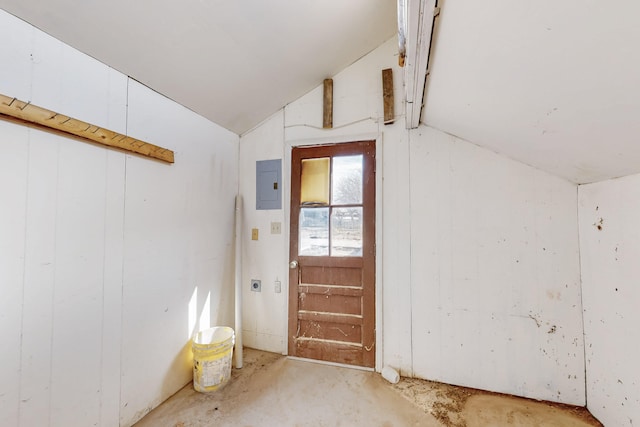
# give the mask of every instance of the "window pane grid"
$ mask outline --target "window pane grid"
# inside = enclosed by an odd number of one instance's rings
[[[362,257],[363,220],[362,187],[363,155],[341,156],[303,160],[303,167],[299,224],[299,256]]]

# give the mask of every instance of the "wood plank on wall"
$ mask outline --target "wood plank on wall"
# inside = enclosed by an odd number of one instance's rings
[[[333,127],[333,79],[325,79],[323,86],[323,128],[329,129]]]
[[[5,95],[0,94],[0,118],[29,123],[37,126],[72,135],[106,146],[119,149],[164,161],[170,163],[174,163],[174,155],[173,151],[106,129],[34,105]]]
[[[384,125],[393,124],[394,122],[394,101],[393,78],[393,72],[391,68],[382,70],[383,99],[384,119]]]

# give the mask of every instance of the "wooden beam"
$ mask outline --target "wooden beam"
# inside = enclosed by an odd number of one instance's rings
[[[174,163],[174,151],[139,140],[51,111],[17,99],[0,94],[0,118],[8,118],[32,124],[59,132],[72,135],[100,144],[164,161],[170,163]]]
[[[382,70],[383,95],[384,119],[384,124],[386,125],[394,123],[394,102],[393,81],[393,77],[392,68]]]
[[[407,129],[417,128],[420,122],[425,93],[425,87],[427,78],[433,30],[436,18],[439,13],[438,0],[407,0],[407,13],[408,17],[406,41],[406,54],[404,72],[405,83],[406,121]]]
[[[325,79],[324,82],[323,110],[323,128],[329,129],[333,127],[333,79]]]

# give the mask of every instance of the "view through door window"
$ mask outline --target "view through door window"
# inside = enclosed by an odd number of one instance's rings
[[[299,256],[362,256],[363,192],[363,155],[353,155],[328,158],[302,159],[299,225]]]

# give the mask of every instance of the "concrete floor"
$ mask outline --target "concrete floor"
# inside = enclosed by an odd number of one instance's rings
[[[332,426],[356,427],[361,426],[488,427],[509,426],[532,427],[549,427],[553,426],[574,427],[601,426],[585,409],[546,403],[420,380],[403,378],[397,385],[391,385],[376,373],[289,359],[280,355],[253,350],[245,349],[244,367],[240,370],[233,370],[230,382],[222,389],[210,394],[196,393],[189,384],[137,423],[136,427],[155,426],[177,427],[234,426]]]

